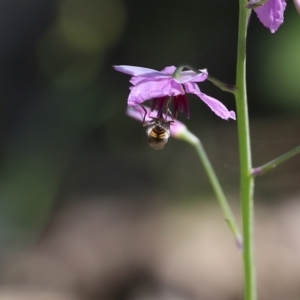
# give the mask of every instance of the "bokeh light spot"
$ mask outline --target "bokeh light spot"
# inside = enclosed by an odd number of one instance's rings
[[[60,14],[60,23],[63,33],[68,41],[76,47],[85,51],[100,51],[104,47],[110,46],[120,34],[124,27],[125,15],[124,8],[121,1],[117,0],[63,0],[61,5]]]

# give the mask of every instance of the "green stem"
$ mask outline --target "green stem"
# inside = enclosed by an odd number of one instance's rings
[[[193,145],[203,165],[209,179],[212,185],[212,186],[222,210],[226,221],[230,229],[234,236],[237,245],[239,249],[243,249],[243,243],[241,235],[237,224],[233,214],[221,186],[215,173],[208,157],[200,140],[190,132],[186,129],[180,136],[180,138],[188,142]]]
[[[261,175],[271,170],[277,166],[282,163],[299,153],[300,153],[300,146],[298,146],[290,151],[275,159],[259,167],[253,168],[252,173],[252,175],[256,176]]]
[[[245,300],[257,300],[256,289],[256,281],[254,255],[254,206],[253,199],[254,179],[251,173],[252,168],[249,125],[246,84],[246,44],[247,26],[250,10],[246,9],[247,0],[240,0],[239,15],[238,45],[237,54],[236,87],[235,97],[236,99],[239,144],[240,160],[240,189],[242,206],[243,228],[244,250],[243,254],[244,270],[244,286]]]
[[[232,93],[236,92],[236,87],[230,84],[225,83],[209,75],[207,79],[207,80],[211,82],[222,90],[228,92]]]
[[[261,0],[259,1],[258,1],[254,3],[252,3],[248,2],[246,6],[248,8],[254,9],[259,7],[263,5],[264,3],[268,1],[269,0]]]

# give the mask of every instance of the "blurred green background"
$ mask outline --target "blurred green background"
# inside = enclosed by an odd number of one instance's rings
[[[154,151],[148,146],[145,131],[141,124],[128,118],[125,114],[130,76],[113,71],[111,65],[116,64],[138,65],[160,70],[169,65],[189,63],[198,68],[207,68],[211,75],[225,82],[234,83],[238,16],[238,1],[220,1],[188,0],[184,1],[92,0],[2,0],[0,4],[0,79],[1,107],[0,196],[0,247],[2,261],[10,251],[33,243],[40,235],[56,210],[64,203],[89,196],[110,194],[131,195],[152,196],[154,201],[179,202],[200,201],[213,192],[193,149],[183,142],[171,139],[163,151]],[[263,164],[299,144],[300,79],[300,19],[290,0],[285,15],[285,22],[276,34],[271,34],[253,14],[250,23],[248,46],[248,85],[254,164]],[[197,97],[190,96],[191,120],[180,117],[190,130],[202,140],[231,201],[235,201],[238,190],[239,170],[237,151],[236,122],[219,120]],[[257,180],[258,194],[262,200],[272,204],[283,195],[299,192],[299,158],[295,158],[273,172]],[[233,97],[219,90],[208,82],[201,84],[202,91],[220,100],[230,109],[235,109]]]

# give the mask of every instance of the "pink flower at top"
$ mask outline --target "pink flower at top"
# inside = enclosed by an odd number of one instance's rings
[[[205,81],[208,76],[207,69],[201,70],[197,73],[191,70],[178,72],[175,66],[170,66],[165,68],[161,71],[146,68],[131,66],[122,65],[118,66],[114,66],[114,69],[120,72],[127,74],[132,75],[130,82],[133,86],[130,87],[130,93],[128,99],[128,106],[134,106],[139,105],[148,100],[153,100],[152,111],[156,106],[158,111],[157,117],[161,117],[162,113],[168,115],[168,111],[170,108],[170,104],[173,100],[173,115],[176,119],[178,112],[184,111],[189,118],[189,112],[188,101],[186,95],[188,93],[194,94],[200,98],[203,102],[207,104],[214,113],[223,119],[235,119],[235,115],[234,111],[230,111],[219,101],[201,92],[197,84],[196,83]],[[167,108],[165,112],[163,112],[163,107]]]
[[[265,1],[259,0],[252,0],[248,3],[248,7],[254,7],[257,3],[257,7],[253,9],[256,13],[259,19],[264,26],[270,29],[271,33],[274,33],[280,26],[283,22],[284,20],[284,13],[286,6],[286,0],[269,0]],[[259,4],[262,3],[264,4]]]

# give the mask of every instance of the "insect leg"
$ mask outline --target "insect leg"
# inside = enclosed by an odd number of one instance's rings
[[[144,127],[146,125],[145,120],[147,114],[147,110],[145,108],[142,104],[139,104],[144,111],[143,124]]]

